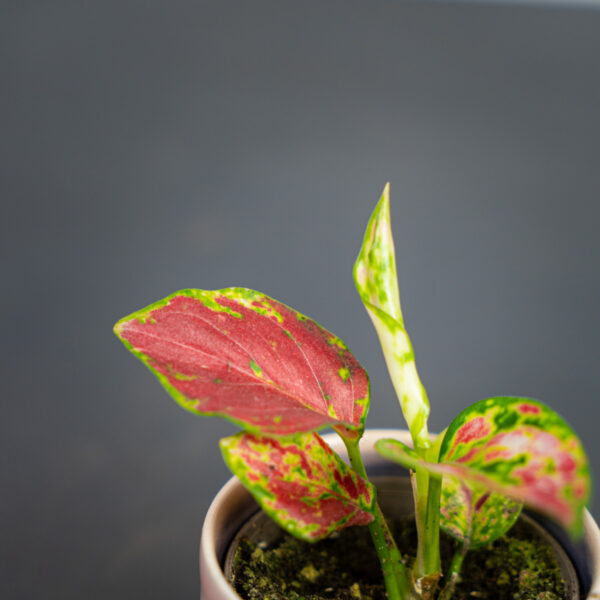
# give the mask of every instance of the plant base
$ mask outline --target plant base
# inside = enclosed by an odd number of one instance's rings
[[[259,512],[234,540],[235,551],[229,553],[225,568],[228,577],[241,597],[250,600],[302,599],[307,600],[335,599],[340,600],[384,600],[386,596],[377,559],[367,529],[358,527],[350,528],[316,544],[302,542],[284,533],[263,514]],[[456,600],[471,600],[476,597],[491,600],[569,600],[579,598],[577,578],[572,567],[556,543],[549,543],[543,529],[525,516],[506,537],[491,544],[489,548],[469,553],[463,571],[463,577],[453,596]],[[411,506],[410,488],[403,482],[399,488],[397,477],[376,480],[383,509],[388,514],[398,507]],[[411,518],[395,514],[390,521],[400,549],[410,562],[416,546],[414,524]],[[448,565],[456,546],[453,539],[442,537],[442,565]]]

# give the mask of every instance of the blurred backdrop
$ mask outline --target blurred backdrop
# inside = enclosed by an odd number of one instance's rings
[[[404,312],[421,375],[432,402],[431,430],[440,431],[467,404],[490,395],[517,394],[540,398],[563,413],[580,434],[599,475],[600,242],[598,238],[600,183],[600,11],[582,8],[411,2],[145,2],[5,2],[0,9],[2,244],[2,360],[0,596],[13,599],[198,598],[197,548],[202,520],[213,495],[229,476],[217,448],[218,439],[235,431],[229,423],[192,417],[176,406],[143,366],[128,354],[111,332],[115,320],[182,287],[250,286],[289,304],[342,337],[369,371],[372,382],[371,427],[403,424],[372,326],[353,287],[351,270],[369,216],[386,181],[391,181],[393,223]]]

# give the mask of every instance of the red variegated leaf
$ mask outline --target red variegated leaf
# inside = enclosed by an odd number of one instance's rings
[[[349,438],[362,432],[369,402],[369,387],[366,373],[342,341],[313,321],[290,308],[258,292],[242,288],[228,288],[214,291],[183,290],[120,320],[115,327],[116,334],[135,355],[146,364],[172,396],[186,409],[198,414],[223,416],[253,431],[284,435],[330,426],[336,427]]]
[[[448,428],[440,452],[440,464],[423,461],[408,453],[393,440],[382,440],[376,446],[380,453],[410,468],[421,467],[435,474],[454,477],[475,489],[483,488],[510,498],[545,513],[570,530],[573,535],[579,535],[582,530],[583,511],[590,494],[590,478],[588,461],[580,441],[572,430],[560,416],[539,401],[526,398],[498,397],[480,401],[463,411]]]
[[[305,433],[292,436],[275,438],[246,432],[242,432],[221,440],[220,445],[225,461],[231,470],[252,494],[265,512],[287,531],[297,537],[310,541],[317,541],[342,528],[353,525],[365,525],[372,522],[376,495],[373,486],[358,475],[335,454],[317,433]]]

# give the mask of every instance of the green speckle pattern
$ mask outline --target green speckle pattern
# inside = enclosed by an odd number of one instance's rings
[[[481,537],[491,536],[514,520],[517,503],[521,503],[546,514],[560,523],[576,538],[582,533],[584,509],[590,497],[591,482],[589,464],[581,442],[568,424],[556,413],[539,401],[521,397],[494,397],[477,402],[458,415],[446,432],[440,451],[439,463],[426,462],[409,453],[395,440],[382,440],[375,446],[382,455],[411,469],[422,468],[435,475],[443,477],[442,506],[448,508],[448,518],[441,523],[449,532],[460,537],[470,532],[467,512],[452,514],[451,507],[465,503],[463,486],[467,486],[472,498],[467,505],[473,509],[474,528],[479,528],[479,538],[473,538],[476,544]],[[509,498],[516,504],[491,496],[485,498],[486,491]],[[458,529],[449,522],[454,519],[464,524]],[[450,477],[457,483],[446,483]]]
[[[500,537],[514,525],[521,511],[522,504],[496,493],[490,493],[487,489],[476,486],[469,487],[456,479],[446,477],[443,482],[440,503],[440,526],[447,533],[460,540],[466,542],[468,548],[472,548],[490,543]]]
[[[415,445],[426,449],[430,444],[427,423],[430,410],[428,398],[417,371],[411,342],[404,326],[397,280],[394,245],[391,228],[389,209],[389,184],[387,184],[379,201],[369,221],[360,252],[354,267],[354,279],[356,287],[377,331],[389,372]]]
[[[250,366],[252,370],[258,377],[262,377],[262,370],[258,364],[252,359],[250,362]]]
[[[463,465],[504,486],[507,494],[545,512],[560,521],[576,535],[581,533],[583,510],[589,498],[591,485],[588,461],[580,441],[569,425],[554,411],[539,401],[521,397],[496,397],[479,401],[458,415],[448,429],[440,451],[440,462],[451,462]],[[494,503],[487,501],[483,507],[482,513],[493,511]],[[506,506],[496,512],[506,511]]]
[[[173,398],[185,409],[195,414],[224,417],[250,430],[283,435],[335,425],[344,425],[346,430],[362,433],[369,404],[368,375],[341,340],[309,318],[260,292],[244,288],[235,287],[218,290],[184,289],[120,320],[115,327],[115,332],[128,349],[147,366]]]
[[[343,367],[339,369],[338,373],[340,377],[344,383],[349,379],[350,375],[349,369],[345,367]]]
[[[315,432],[275,438],[243,432],[219,441],[226,464],[253,496],[266,513],[290,534],[308,541],[317,541],[344,527],[369,524],[372,520],[375,509],[375,489],[342,461]]]

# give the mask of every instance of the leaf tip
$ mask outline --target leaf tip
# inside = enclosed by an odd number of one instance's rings
[[[113,331],[118,338],[122,340],[123,338],[122,334],[122,330],[125,324],[126,320],[125,319],[121,319],[113,326]]]
[[[388,180],[384,186],[382,194],[382,198],[385,202],[389,203],[390,187],[390,183]]]
[[[384,187],[380,198],[375,209],[374,214],[379,216],[383,214],[385,217],[389,217],[390,203],[390,184],[391,183],[387,182]]]

